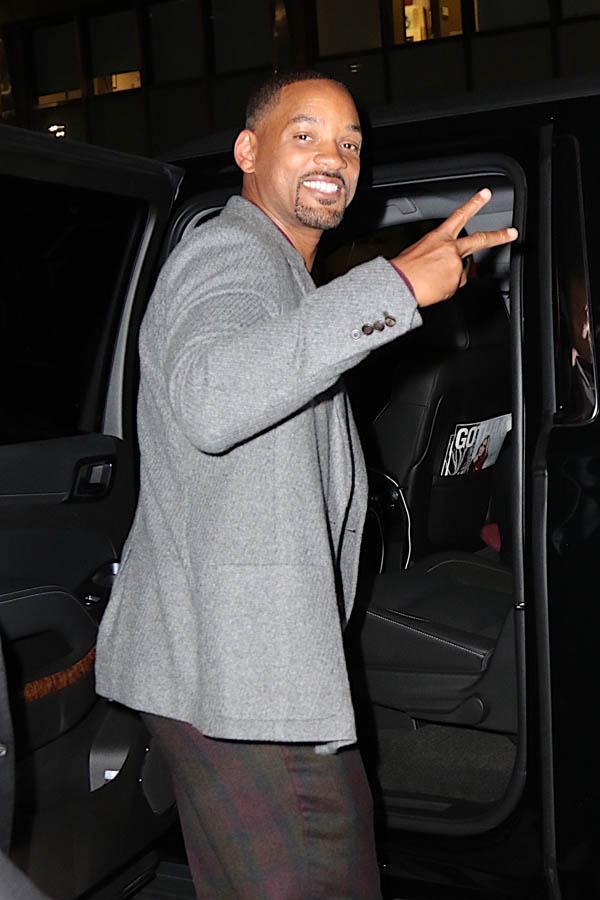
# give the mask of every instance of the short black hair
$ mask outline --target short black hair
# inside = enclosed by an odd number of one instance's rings
[[[294,72],[273,74],[252,93],[247,103],[245,127],[251,130],[255,130],[264,114],[271,110],[276,104],[282,89],[286,86],[305,81],[320,80],[326,80],[336,84],[351,96],[351,92],[345,84],[320,72],[312,70],[302,70]]]

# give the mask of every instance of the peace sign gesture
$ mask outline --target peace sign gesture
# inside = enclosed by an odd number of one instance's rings
[[[455,210],[442,224],[391,260],[405,275],[412,285],[419,306],[427,306],[449,298],[466,282],[466,276],[463,260],[475,251],[515,241],[518,235],[516,228],[507,228],[496,231],[478,232],[459,238],[459,233],[476,213],[489,201],[492,195],[490,189],[484,188]]]

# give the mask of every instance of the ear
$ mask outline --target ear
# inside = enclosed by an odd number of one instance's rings
[[[257,146],[257,138],[255,133],[249,129],[245,129],[240,132],[234,144],[234,158],[236,163],[244,174],[252,174],[255,170],[255,161]]]

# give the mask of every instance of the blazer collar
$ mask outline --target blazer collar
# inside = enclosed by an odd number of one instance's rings
[[[256,229],[268,239],[274,242],[284,253],[291,265],[307,272],[303,257],[296,249],[281,229],[275,224],[271,218],[252,202],[238,195],[234,195],[227,202],[224,211],[231,213]]]

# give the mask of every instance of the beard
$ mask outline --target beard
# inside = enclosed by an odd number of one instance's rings
[[[323,231],[337,227],[342,221],[347,204],[347,199],[346,185],[337,173],[320,172],[301,177],[298,183],[296,195],[294,213],[299,222],[305,226]],[[343,182],[344,201],[340,206],[337,198],[328,199],[318,198],[319,207],[308,206],[301,201],[300,194],[302,182],[310,178],[318,178],[320,174],[322,176],[334,177]]]

